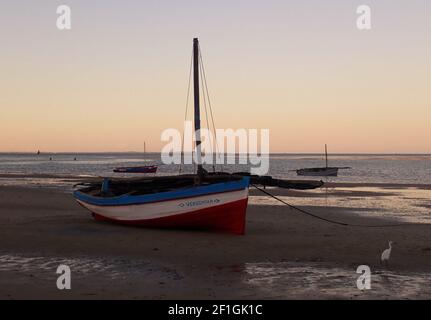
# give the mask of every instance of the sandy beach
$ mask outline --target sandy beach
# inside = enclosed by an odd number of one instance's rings
[[[0,190],[0,299],[109,299],[327,299],[331,298],[350,299],[398,299],[431,298],[429,283],[431,272],[431,225],[426,223],[401,226],[364,228],[340,226],[311,218],[285,206],[261,202],[258,191],[252,189],[247,216],[247,231],[245,237],[199,231],[143,229],[93,221],[88,212],[77,204],[70,193],[54,188],[32,188],[4,185]],[[358,208],[340,206],[314,206],[309,204],[301,206],[323,217],[354,224],[379,225],[397,222],[380,216],[375,217],[358,214]],[[360,265],[369,265],[373,274],[373,289],[361,292],[356,286],[356,268]],[[286,197],[293,204],[304,198],[314,201],[325,196],[324,191],[300,192],[272,189],[272,193]],[[72,290],[61,291],[56,288],[56,268],[61,264],[70,265],[72,272]],[[379,258],[389,240],[397,242],[388,268],[380,266]],[[390,195],[363,191],[351,189],[348,197],[361,199],[365,197],[385,197]],[[344,194],[339,185],[333,187],[332,192]]]

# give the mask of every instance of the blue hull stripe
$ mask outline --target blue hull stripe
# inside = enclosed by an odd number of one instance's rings
[[[249,187],[249,177],[243,177],[241,180],[214,184],[203,186],[189,187],[172,191],[143,195],[124,195],[116,197],[96,197],[80,192],[79,190],[74,192],[74,196],[76,199],[89,204],[103,206],[113,206],[134,205],[165,201],[201,196],[209,194],[213,194],[241,190]]]

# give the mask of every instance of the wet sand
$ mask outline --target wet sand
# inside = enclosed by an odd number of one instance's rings
[[[0,187],[0,299],[76,299],[279,299],[300,298],[323,299],[334,298],[351,299],[370,298],[374,299],[419,298],[431,298],[429,286],[431,270],[431,224],[423,224],[386,228],[360,228],[340,226],[317,220],[281,205],[267,205],[253,199],[253,191],[247,215],[247,234],[241,236],[195,231],[145,229],[95,222],[86,210],[77,205],[70,193],[53,189],[16,187]],[[354,207],[326,207],[307,205],[306,208],[323,217],[350,223],[373,225],[393,223],[384,218],[358,215]],[[374,289],[362,293],[356,287],[356,267],[363,264],[371,266],[375,281]],[[59,291],[56,287],[56,267],[62,263],[70,265],[72,272],[72,291]],[[379,255],[387,246],[388,240],[397,241],[389,268],[380,266]],[[301,197],[313,197],[308,194],[274,189],[275,194],[288,196],[292,204]],[[370,190],[369,197],[385,197]],[[349,197],[355,197],[354,191],[349,191]]]

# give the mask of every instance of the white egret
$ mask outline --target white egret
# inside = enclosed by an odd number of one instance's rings
[[[383,251],[383,253],[381,255],[381,262],[386,264],[387,265],[389,261],[391,254],[392,249],[392,245],[396,243],[392,241],[389,241],[389,248]]]

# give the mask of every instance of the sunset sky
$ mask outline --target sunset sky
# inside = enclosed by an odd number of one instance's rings
[[[167,128],[181,128],[184,116],[190,58],[193,37],[200,38],[216,124],[220,128],[269,128],[272,152],[321,152],[326,142],[333,153],[431,153],[431,2],[416,0],[380,0],[376,1],[326,0],[279,1],[231,0],[208,1],[114,0],[73,0],[53,1],[15,0],[0,2],[0,152],[18,151],[33,152],[38,150],[55,152],[142,151],[145,140],[150,151],[159,151],[164,143],[160,141],[161,132]],[[372,10],[372,30],[360,32],[356,27],[356,8],[362,4],[370,5]],[[57,5],[68,4],[72,10],[72,31],[61,31],[56,28]]]

